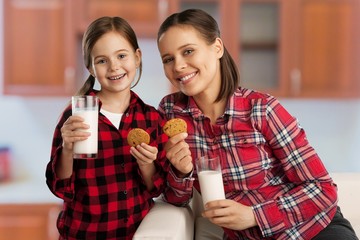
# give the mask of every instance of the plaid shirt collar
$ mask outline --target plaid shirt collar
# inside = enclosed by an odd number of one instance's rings
[[[136,93],[131,90],[130,92],[131,96],[130,97],[130,101],[128,110],[132,109],[139,104],[144,105],[144,103],[139,97]],[[99,91],[100,90],[91,89],[93,90],[89,91],[87,95],[94,96],[96,96]],[[100,99],[99,100],[99,109],[101,109],[101,107],[102,103]]]
[[[198,107],[193,97],[187,97],[183,104],[176,105],[173,109],[174,113],[178,113],[182,114],[187,113],[191,115],[195,119],[201,120],[205,117],[202,112]],[[221,117],[226,119],[230,116],[231,116],[235,115],[235,111],[234,113],[236,99],[239,98],[243,97],[244,95],[243,93],[244,89],[240,88],[239,87],[229,99],[227,102],[224,113],[225,114]]]

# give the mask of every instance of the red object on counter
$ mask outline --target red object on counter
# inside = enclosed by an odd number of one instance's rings
[[[7,147],[1,147],[0,145],[0,181],[10,180],[10,149]]]

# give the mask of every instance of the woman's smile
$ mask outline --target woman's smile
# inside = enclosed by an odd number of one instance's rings
[[[177,80],[181,82],[183,84],[185,84],[195,77],[197,74],[197,72],[193,72],[193,73],[182,76],[177,78]]]

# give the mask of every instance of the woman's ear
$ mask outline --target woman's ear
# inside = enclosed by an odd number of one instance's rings
[[[224,46],[222,41],[221,38],[216,38],[214,45],[215,47],[216,53],[219,59],[223,56],[224,50]]]

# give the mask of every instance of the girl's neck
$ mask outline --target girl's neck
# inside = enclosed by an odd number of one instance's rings
[[[114,93],[106,92],[106,93],[100,90],[98,94],[97,94],[100,99],[102,103],[102,108],[106,110],[107,111],[115,113],[124,113],[128,107],[129,105],[131,96],[130,91],[124,92],[120,94],[118,93]]]

